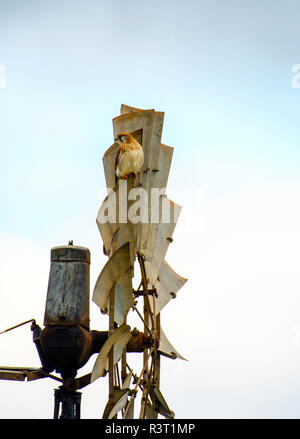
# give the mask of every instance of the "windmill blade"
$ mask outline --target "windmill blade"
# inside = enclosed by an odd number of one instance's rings
[[[153,251],[153,247],[155,244],[158,230],[162,215],[162,209],[165,205],[162,197],[166,197],[165,193],[173,152],[173,148],[160,144],[157,169],[144,176],[143,187],[147,192],[148,200],[148,223],[139,223],[137,233],[137,250],[145,255],[148,259],[152,257]],[[152,245],[149,246],[149,240]]]
[[[126,243],[120,248],[115,252],[105,265],[100,274],[96,282],[94,289],[93,296],[92,300],[98,305],[103,313],[107,313],[108,307],[109,296],[111,291],[115,285],[119,282],[121,277],[127,275],[132,272],[132,267],[130,259],[130,252],[129,243]],[[132,286],[129,291],[122,291],[122,294],[132,294]]]
[[[150,283],[154,286],[158,277],[161,265],[164,258],[167,252],[169,245],[173,240],[172,237],[177,221],[179,215],[182,207],[169,199],[169,206],[171,214],[169,221],[164,222],[160,222],[156,235],[149,237],[149,250],[148,257],[145,261],[145,264],[149,280]],[[152,252],[152,256],[150,260],[148,258]]]
[[[174,359],[179,359],[187,361],[174,347],[170,342],[166,336],[164,332],[160,326],[160,340],[159,347],[158,351],[163,355],[169,358]]]
[[[172,298],[175,298],[177,293],[187,281],[187,279],[180,276],[175,272],[165,260],[163,260],[160,269],[158,278],[154,286],[157,292],[157,296],[155,306],[155,314],[157,315]],[[150,301],[151,310],[154,312],[152,301]]]
[[[157,182],[157,186],[154,186],[160,188],[165,188],[167,185],[170,170],[174,149],[174,148],[170,146],[164,144],[160,144],[159,154],[158,159],[158,163],[157,170],[158,168],[157,177],[158,175]]]
[[[112,193],[110,193],[103,202],[100,207],[96,218],[96,222],[102,239],[105,250],[105,254],[108,255],[111,250],[112,246],[112,242],[114,230],[113,230],[111,222],[109,220],[109,211],[106,215],[105,213],[110,207],[114,201],[112,198]]]
[[[144,162],[143,171],[141,175],[141,180],[143,188],[147,192],[148,198],[148,214],[147,216],[150,222],[151,213],[149,200],[151,199],[151,189],[165,187],[167,183],[173,152],[173,148],[160,144],[164,118],[164,113],[151,110],[142,110],[121,104],[121,115],[113,120],[114,130],[115,135],[122,130],[133,133],[138,131],[142,131],[141,137],[144,154]],[[148,238],[150,231],[151,223],[138,223],[137,232],[137,251],[144,253],[147,247]]]
[[[135,236],[136,224],[133,224],[129,222],[130,223],[124,224],[119,224],[118,228],[114,234],[113,237],[111,244],[111,253],[122,247],[124,244],[129,243],[130,260],[132,267],[134,266],[135,254]]]
[[[132,335],[130,331],[130,326],[124,324],[119,327],[125,326],[127,330],[123,333],[119,335],[118,339],[115,343],[113,347],[113,364],[115,365],[120,359],[129,341],[132,337]]]
[[[119,326],[123,323],[130,309],[134,302],[132,291],[132,277],[130,273],[121,277],[116,285],[115,290],[115,297],[114,320]],[[109,307],[109,301],[108,303],[108,309]]]
[[[148,419],[156,419],[157,417],[158,412],[154,410],[153,405],[149,403],[149,401],[146,402],[145,418]]]
[[[103,415],[103,419],[110,419],[114,418],[117,413],[121,410],[126,407],[127,401],[128,401],[129,389],[122,389],[115,391],[109,400],[105,408]]]
[[[121,115],[113,119],[114,136],[123,131],[129,132],[133,135],[142,143],[144,154],[144,161],[143,170],[141,177],[143,188],[147,193],[149,201],[151,197],[150,191],[153,187],[158,188],[166,186],[173,152],[173,148],[165,146],[160,143],[163,125],[164,113],[152,110],[140,110],[132,107],[121,105]],[[115,187],[115,182],[111,179],[114,178],[114,159],[116,151],[116,145],[112,145],[106,152],[103,158],[103,162],[106,179],[107,187]],[[138,224],[137,229],[136,244],[136,250],[144,252],[147,247],[148,238],[151,225],[145,222]],[[123,243],[133,234],[129,227],[124,227],[122,234],[127,234],[126,238],[122,238]],[[151,215],[150,208],[150,203],[148,203],[148,219]],[[103,245],[107,250],[107,244]],[[139,139],[138,132],[141,132]],[[109,242],[110,234],[107,239]]]
[[[156,111],[154,113],[154,118],[153,122],[151,142],[150,151],[149,166],[151,170],[152,171],[156,171],[160,168],[158,168],[158,163],[161,143],[161,139],[163,127],[164,117],[164,112],[160,112]]]
[[[130,386],[133,374],[131,371],[127,375],[122,385],[122,389],[128,389]]]
[[[122,414],[123,419],[134,419],[134,400],[132,400],[128,409]],[[131,382],[133,374],[131,370],[130,372],[126,377],[122,386],[122,389],[129,389]],[[126,405],[122,408],[125,408],[126,409],[129,402],[130,401],[126,401]]]
[[[104,419],[112,419],[118,412],[126,407],[128,401],[128,397],[130,390],[131,389],[129,389],[132,377],[132,372],[130,372],[126,377],[120,390],[115,391],[111,398],[110,398],[104,411],[103,418]]]
[[[112,189],[108,189],[108,195],[103,202],[100,207],[97,215],[96,222],[102,238],[105,250],[105,254],[110,257],[112,254],[126,243],[130,241],[130,252],[132,264],[134,263],[136,247],[136,231],[137,225],[132,221],[128,221],[128,213],[130,208],[134,201],[129,199],[129,194],[132,189],[134,189],[134,180],[132,176],[127,180],[120,180],[116,186]]]
[[[171,410],[170,409],[161,392],[157,387],[153,386],[152,385],[150,391],[150,395],[154,408],[154,410],[167,418],[169,418],[173,419],[175,415],[175,413]]]
[[[108,369],[108,364],[109,354],[112,348],[114,353],[113,360],[113,364],[116,364],[119,360],[128,342],[132,336],[130,329],[128,325],[123,324],[113,331],[102,347],[98,355],[93,368],[90,381],[91,383],[101,376],[105,374]]]
[[[135,402],[136,401],[132,400],[128,409],[127,411],[127,404],[125,408],[126,409],[124,415],[123,414],[123,419],[134,419],[134,406]],[[128,405],[128,402],[127,403]]]
[[[137,111],[145,111],[145,110],[138,108],[130,106],[123,104],[121,104],[120,111],[120,113],[121,115]]]
[[[104,170],[106,185],[107,188],[114,188],[116,184],[115,175],[115,158],[118,145],[119,144],[115,143],[108,148],[104,154],[102,159]]]

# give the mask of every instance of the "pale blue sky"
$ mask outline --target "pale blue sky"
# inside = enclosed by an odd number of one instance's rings
[[[296,366],[300,363],[299,345],[292,342],[300,324],[299,305],[299,249],[300,141],[299,130],[300,90],[291,87],[292,65],[300,63],[299,2],[290,0],[134,1],[34,1],[0,0],[0,64],[6,68],[6,89],[0,89],[0,145],[2,158],[0,164],[0,231],[4,249],[14,256],[2,268],[8,303],[12,295],[20,313],[10,318],[7,311],[1,317],[4,327],[32,317],[31,309],[42,313],[46,291],[41,293],[40,303],[31,304],[28,290],[36,271],[25,255],[37,252],[43,263],[35,287],[38,292],[40,282],[47,285],[50,247],[72,240],[92,250],[92,281],[96,276],[105,260],[101,253],[101,240],[94,220],[105,191],[101,156],[113,141],[112,118],[118,115],[121,103],[166,112],[162,141],[175,148],[167,193],[183,206],[182,216],[175,233],[176,239],[169,256],[176,270],[190,280],[177,303],[170,305],[169,324],[190,363],[179,366],[178,373],[189,374],[191,393],[195,380],[199,385],[199,396],[192,408],[192,417],[297,416],[300,412],[300,380]],[[171,323],[186,304],[185,297],[196,304],[193,319],[183,312],[181,332]],[[190,416],[182,395],[171,383],[169,391],[182,418]],[[14,269],[26,278],[27,284],[10,285],[9,279]],[[283,358],[279,375],[270,375],[269,367]],[[194,333],[193,345],[186,343],[183,329]],[[20,288],[28,291],[20,304]],[[234,390],[229,400],[227,385]],[[267,366],[259,368],[262,356]],[[25,409],[20,401],[20,414]],[[7,408],[6,416],[13,412]]]
[[[266,173],[287,174],[296,173],[299,156],[298,116],[299,112],[299,91],[291,87],[291,66],[298,62],[299,39],[298,24],[299,2],[192,1],[178,2],[111,1],[68,2],[1,1],[0,42],[1,64],[5,65],[7,73],[7,88],[1,91],[1,138],[2,154],[1,185],[4,204],[3,226],[20,232],[44,235],[51,232],[47,223],[55,205],[65,206],[65,193],[55,185],[67,184],[70,216],[74,214],[74,203],[78,196],[90,208],[93,189],[102,177],[98,167],[102,154],[112,140],[111,119],[118,113],[121,102],[144,108],[154,107],[166,112],[164,140],[177,147],[176,154],[181,167],[187,151],[193,152],[193,166],[203,168],[211,160],[253,163],[264,168]],[[20,207],[23,211],[23,226],[16,223]],[[77,178],[86,173],[90,178]],[[189,167],[189,155],[184,164]]]

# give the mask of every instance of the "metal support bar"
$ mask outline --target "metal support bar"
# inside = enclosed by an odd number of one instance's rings
[[[151,319],[152,327],[153,329],[155,326],[153,314],[151,311],[149,296],[148,289],[148,284],[144,262],[144,258],[142,254],[138,253],[137,254],[138,259],[140,266],[142,279],[144,292],[144,298],[146,302],[145,305],[147,309]]]
[[[135,297],[144,296],[145,294],[143,290],[133,290],[133,293]],[[152,295],[153,296],[158,297],[157,290],[155,289],[148,289],[148,295]]]
[[[35,323],[35,319],[31,319],[26,321],[25,321],[14,326],[0,332],[0,334],[2,334],[6,332],[8,332],[12,330],[28,323],[33,322]]]
[[[115,328],[114,314],[115,302],[115,287],[113,287],[111,293],[110,292],[109,307],[109,336],[111,336],[113,331]],[[114,377],[113,350],[113,346],[109,354],[109,399],[112,398],[114,390]]]
[[[54,419],[80,419],[80,410],[81,396],[81,392],[68,391],[62,386],[55,390],[55,396],[54,415]],[[61,413],[59,412],[61,408]]]

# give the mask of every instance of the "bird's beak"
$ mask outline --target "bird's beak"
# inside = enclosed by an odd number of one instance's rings
[[[117,138],[115,138],[114,140],[116,143],[117,139]]]

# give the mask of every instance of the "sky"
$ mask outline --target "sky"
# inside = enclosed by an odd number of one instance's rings
[[[31,0],[0,0],[0,299],[0,331],[31,318],[42,326],[50,265],[50,249],[57,245],[65,245],[70,240],[91,250],[91,291],[106,260],[102,252],[102,241],[96,225],[96,214],[106,194],[102,157],[113,142],[112,119],[119,115],[121,104],[165,112],[162,142],[175,148],[167,190],[168,196],[183,207],[166,259],[173,269],[189,281],[162,312],[162,326],[175,347],[188,361],[163,359],[161,390],[177,418],[300,418],[300,272],[299,267],[300,225],[300,137],[299,133],[300,93],[295,65],[300,64],[299,2],[295,0],[218,0],[152,1],[54,0],[50,2]],[[0,381],[0,418],[52,418],[55,381],[44,379],[32,382]],[[29,326],[0,335],[1,365],[40,367]],[[82,391],[82,418],[101,418],[107,399],[107,384],[100,379]],[[105,330],[108,323],[95,304],[90,302],[91,329]],[[91,372],[95,356],[78,374]]]

